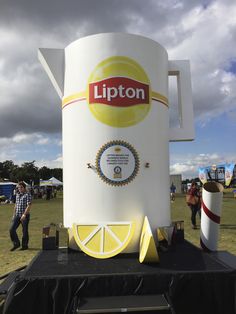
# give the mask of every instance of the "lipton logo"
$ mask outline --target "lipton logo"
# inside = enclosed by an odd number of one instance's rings
[[[117,56],[106,59],[98,64],[90,76],[87,87],[87,100],[89,105],[89,109],[96,119],[103,123],[113,127],[128,127],[137,124],[145,118],[150,109],[150,85],[148,77],[142,67],[135,61],[129,58],[121,56]]]
[[[140,82],[128,78],[122,77],[116,77],[112,78],[106,79],[93,83],[89,84],[89,104],[97,103],[101,103],[113,106],[122,107],[128,107],[130,106],[149,102],[149,86]]]

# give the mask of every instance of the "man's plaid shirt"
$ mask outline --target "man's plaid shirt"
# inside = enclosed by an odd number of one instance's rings
[[[31,204],[32,199],[30,194],[28,193],[17,193],[16,198],[15,209],[16,207],[15,215],[20,217],[24,214],[26,207],[30,204]]]

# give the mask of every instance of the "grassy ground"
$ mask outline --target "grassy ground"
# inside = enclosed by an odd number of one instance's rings
[[[236,255],[236,200],[233,196],[232,192],[230,191],[224,193],[222,208],[220,230],[219,237],[218,250],[224,250],[228,251],[231,253]],[[185,238],[194,244],[199,247],[199,243],[200,229],[199,231],[200,221],[198,214],[197,216],[197,221],[198,229],[194,231],[191,227],[191,222],[190,218],[191,214],[189,207],[185,203],[185,195],[177,195],[175,202],[171,204],[172,220],[184,220],[184,224]]]
[[[62,222],[63,218],[62,207],[62,198],[58,197],[58,198],[48,201],[40,199],[34,201],[32,207],[31,214],[31,218],[29,226],[30,241],[29,246],[29,250],[25,251],[21,251],[17,250],[13,252],[8,251],[12,246],[9,236],[9,228],[11,221],[13,210],[13,205],[9,204],[0,205],[0,270],[0,274],[4,274],[19,267],[23,266],[29,263],[36,254],[42,247],[42,228],[50,223],[58,223]],[[21,234],[21,225],[18,229],[18,235],[21,240]]]
[[[41,248],[42,246],[42,227],[52,222],[55,223],[59,223],[63,221],[62,204],[62,197],[58,197],[49,201],[43,200],[34,200],[31,214],[30,229],[30,241],[29,245],[30,249],[26,251],[20,251],[10,252],[9,250],[12,245],[9,236],[9,227],[13,210],[13,205],[8,204],[0,205],[0,275],[4,274],[24,265],[28,264]],[[226,250],[236,255],[236,199],[234,199],[231,192],[224,194],[220,231],[219,250]],[[199,227],[196,231],[191,229],[190,216],[190,210],[186,204],[184,195],[177,195],[175,202],[171,204],[172,220],[184,220],[185,238],[199,247]],[[21,238],[21,227],[19,227],[19,235]],[[199,224],[199,218],[197,218],[198,226]]]

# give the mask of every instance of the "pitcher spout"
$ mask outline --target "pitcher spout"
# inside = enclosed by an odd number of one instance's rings
[[[64,62],[64,49],[57,49],[39,48],[38,51],[38,57],[42,65],[49,77],[60,98],[62,98],[64,94],[64,67],[65,69]]]

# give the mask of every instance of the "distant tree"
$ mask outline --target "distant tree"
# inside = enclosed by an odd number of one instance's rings
[[[52,170],[49,168],[45,166],[44,166],[40,168],[38,172],[39,174],[39,178],[45,180],[47,180],[51,178],[52,176]]]
[[[0,181],[4,180],[3,179],[3,164],[4,163],[0,162]]]
[[[0,178],[5,179],[9,179],[11,181],[16,181],[16,177],[18,168],[18,166],[14,164],[15,163],[11,160],[7,160],[5,161],[0,163]]]
[[[52,171],[52,176],[56,178],[61,181],[63,181],[63,172],[61,168],[54,168],[50,171]]]
[[[14,182],[24,181],[30,184],[38,185],[39,183],[39,179],[47,180],[51,178],[53,176],[57,178],[58,180],[62,181],[62,172],[63,172],[61,168],[55,168],[51,169],[45,166],[38,168],[35,164],[35,160],[31,162],[24,162],[21,166],[15,165],[13,161],[11,160],[7,160],[3,162],[0,162],[0,181],[4,179],[7,179]]]
[[[190,179],[186,179],[182,181],[182,184],[187,184],[191,182],[191,180]]]
[[[38,167],[35,166],[35,160],[31,162],[26,162],[22,164],[22,166],[18,168],[18,172],[17,173],[18,177],[18,181],[22,181],[21,180],[25,181],[30,184],[34,182],[34,184],[38,184],[39,180],[38,171]]]

